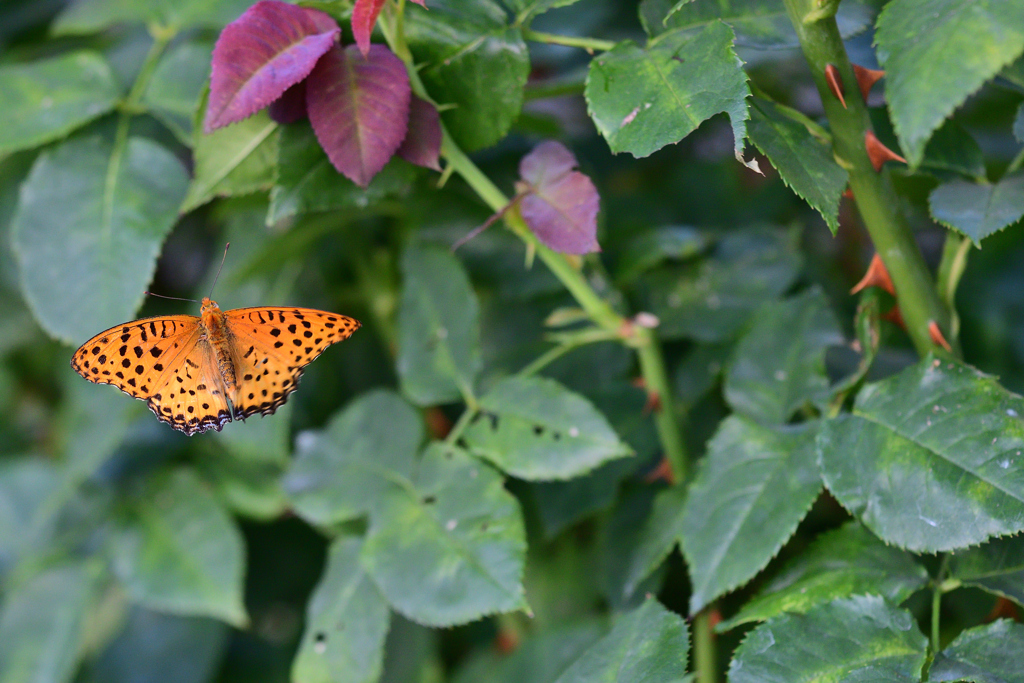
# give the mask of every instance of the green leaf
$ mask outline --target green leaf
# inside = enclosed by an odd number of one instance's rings
[[[736,345],[725,376],[724,395],[731,407],[738,412],[765,424],[785,424],[795,412],[808,405],[819,406],[828,401],[829,383],[825,370],[825,353],[827,348],[842,343],[842,334],[824,293],[815,287],[789,299],[765,303],[754,317],[750,327]]]
[[[795,681],[879,681],[907,683],[919,681],[927,653],[927,642],[910,613],[889,605],[883,598],[872,596],[855,596],[815,607],[803,615],[785,615],[771,619],[751,631],[736,651],[729,668],[728,683],[791,683]]]
[[[933,134],[926,147],[920,170],[928,172],[942,180],[955,179],[961,175],[980,181],[984,180],[986,172],[984,155],[979,145],[968,131],[954,120],[949,119]]]
[[[934,682],[969,680],[979,683],[1020,683],[1024,681],[1018,657],[1024,649],[1024,626],[1007,619],[1001,619],[989,624],[965,630],[945,649],[937,654],[930,668],[928,680]]]
[[[36,457],[22,457],[0,459],[0,581],[22,553],[38,544],[49,540],[47,533],[41,533],[38,527],[33,527],[40,512],[45,510],[44,503],[59,484],[59,469],[47,459]],[[32,529],[32,535],[25,532]]]
[[[1001,387],[995,379],[959,362],[929,357],[893,377],[865,387],[858,396],[853,412],[826,422],[818,438],[819,459],[825,483],[839,502],[884,541],[913,551],[934,552],[966,547],[994,536],[1012,534],[1024,530],[1024,426],[1024,400]]]
[[[118,636],[102,653],[90,668],[90,675],[84,679],[95,683],[140,683],[158,675],[161,683],[199,683],[211,680],[216,674],[228,643],[230,628],[221,622],[204,617],[182,617],[135,607],[129,611],[127,622]]]
[[[642,526],[637,544],[630,556],[623,592],[626,597],[635,594],[641,583],[657,569],[682,539],[684,514],[687,491],[686,486],[674,486],[658,493],[654,501],[652,510]]]
[[[607,681],[618,683],[645,683],[649,681],[673,681],[685,678],[689,648],[689,632],[685,621],[679,616],[667,610],[653,597],[647,599],[641,606],[618,619],[609,634],[592,645],[557,679],[555,683],[597,683]]]
[[[323,575],[309,602],[302,640],[292,665],[291,679],[305,683],[376,683],[382,673],[385,638],[388,630],[389,609],[381,594],[366,575],[358,560],[363,544],[360,539],[341,537],[331,545]]]
[[[627,611],[639,606],[648,594],[655,594],[659,591],[665,574],[659,570],[637,584],[637,588],[630,593],[627,589],[631,572],[641,544],[644,540],[643,533],[644,526],[652,513],[657,489],[651,486],[627,482],[622,487],[620,495],[613,508],[599,519],[596,556],[592,562],[599,589],[609,607],[616,612]]]
[[[435,442],[426,449],[412,482],[389,487],[378,502],[362,554],[363,565],[393,608],[421,625],[448,626],[469,622],[488,614],[527,609],[522,583],[526,549],[525,528],[517,500],[504,489],[500,474],[456,448]]]
[[[552,538],[568,527],[600,510],[609,508],[614,502],[620,481],[631,473],[638,466],[634,459],[622,459],[609,462],[586,474],[566,481],[535,481],[531,487],[538,517],[546,538]]]
[[[717,383],[733,350],[733,345],[726,343],[713,343],[709,344],[697,344],[693,350],[686,355],[676,368],[673,385],[676,395],[685,404],[692,406],[702,399]]]
[[[786,427],[766,427],[737,416],[731,416],[724,421],[708,445],[708,451],[697,470],[684,506],[682,525],[682,547],[689,566],[693,590],[690,600],[690,613],[695,613],[719,596],[743,584],[765,567],[792,534],[821,490],[821,483],[815,461],[814,439],[817,429],[817,423]]]
[[[517,23],[524,25],[529,26],[532,19],[541,14],[550,10],[575,4],[578,0],[508,0],[505,4],[517,14]]]
[[[155,23],[176,29],[197,28],[219,29],[236,18],[251,4],[250,0],[81,0],[70,5],[58,18],[50,32],[57,36],[93,33],[121,23]]]
[[[801,259],[792,235],[780,232],[746,231],[727,234],[723,237],[710,257],[696,263],[660,269],[640,278],[637,287],[642,306],[660,319],[659,335],[664,338],[688,337],[705,342],[727,341],[742,328],[760,305],[778,297],[790,287],[800,273]]]
[[[24,64],[11,64],[0,67],[0,101],[4,102],[4,124],[0,129],[0,157],[17,150],[32,148],[62,137],[92,120],[112,110],[121,95],[121,89],[109,66],[102,56],[93,52],[79,51],[52,58]]]
[[[440,105],[457,105],[443,112],[442,119],[457,144],[469,152],[490,146],[502,139],[521,112],[523,91],[529,72],[529,56],[519,28],[510,26],[506,10],[494,0],[431,0],[428,10],[410,6],[406,12],[406,35],[415,63],[422,66],[419,73],[431,98]]]
[[[632,449],[622,442],[601,413],[586,399],[572,392],[553,380],[545,378],[512,376],[499,381],[480,401],[481,413],[477,414],[463,436],[472,453],[486,458],[503,470],[516,477],[531,480],[567,479],[590,471],[607,460],[632,455]]]
[[[550,629],[533,631],[531,635],[522,641],[514,651],[508,654],[499,653],[492,646],[460,668],[452,679],[452,683],[548,683],[553,681],[589,647],[606,632],[597,621],[590,620],[577,624],[557,626]]]
[[[357,518],[366,514],[382,495],[389,481],[409,479],[412,475],[415,456],[423,439],[424,431],[421,419],[409,404],[391,391],[376,390],[358,398],[336,415],[322,432],[300,439],[295,459],[284,480],[284,487],[299,515],[314,524],[329,525]]]
[[[689,0],[643,0],[640,5],[640,18],[648,35],[655,36],[670,30],[698,28],[720,20],[731,26],[736,33],[736,45],[764,49],[776,49],[799,46],[799,41],[782,0],[731,0],[727,3]],[[872,0],[843,0],[835,18],[842,37],[847,38],[862,32],[871,25],[874,14]]]
[[[668,226],[647,231],[631,240],[618,260],[616,270],[617,281],[621,284],[628,284],[647,271],[668,260],[684,260],[700,254],[708,247],[710,240],[707,233],[685,226]]]
[[[86,612],[94,597],[94,580],[87,566],[77,564],[51,569],[6,593],[0,617],[0,683],[64,683],[71,680],[74,675],[86,633]]]
[[[1017,536],[993,539],[979,546],[951,553],[948,574],[950,578],[958,580],[965,585],[972,586],[1009,599],[1024,606],[1024,536]]]
[[[980,248],[981,240],[1020,220],[1024,213],[1024,172],[1003,178],[997,184],[977,183],[961,180],[955,180],[936,187],[929,196],[929,206],[932,217],[937,221],[966,235]]]
[[[428,683],[430,673],[442,670],[438,644],[440,633],[435,630],[418,625],[393,612],[390,627],[384,647],[384,663],[380,683],[404,683],[411,682]]]
[[[1024,4],[995,0],[895,0],[886,5],[878,19],[875,39],[879,61],[886,72],[886,98],[900,144],[913,168],[921,162],[926,144],[933,133],[948,116],[972,94],[1024,51]]]
[[[399,342],[397,368],[403,393],[418,405],[431,405],[454,402],[473,393],[473,386],[481,365],[479,329],[479,308],[476,297],[462,264],[445,248],[412,245],[406,249],[402,262],[403,286],[398,314]]]
[[[148,139],[130,137],[124,147],[116,150],[111,142],[98,135],[71,139],[41,153],[21,189],[20,202],[12,228],[14,248],[19,261],[24,295],[38,321],[48,333],[64,341],[81,342],[102,330],[132,318],[153,275],[161,245],[177,219],[176,209],[185,191],[187,177],[181,163],[170,151]]]
[[[194,143],[193,124],[206,81],[210,72],[212,45],[204,42],[183,42],[170,49],[160,60],[153,73],[142,99],[152,114],[168,127],[184,145],[190,146]]]
[[[210,456],[196,459],[196,466],[232,511],[240,515],[267,521],[277,518],[287,509],[289,502],[282,486],[282,475],[290,463],[291,445],[291,419],[294,404],[288,403],[277,410],[272,419],[251,419],[244,422],[228,423],[222,432],[211,435],[216,444]],[[239,257],[238,247],[243,247],[244,239],[231,238],[233,256]],[[222,279],[229,281],[230,273]]]
[[[190,469],[178,468],[152,477],[134,498],[126,516],[114,533],[110,546],[112,568],[134,601],[151,608],[181,615],[210,616],[241,628],[248,622],[242,601],[245,560],[242,536],[230,517],[196,475]]]
[[[805,613],[815,606],[852,595],[880,595],[894,604],[900,604],[928,582],[928,572],[906,552],[887,546],[855,520],[833,531],[819,535],[806,550],[790,562],[773,578],[734,617],[720,623],[715,629],[721,632],[752,621],[763,621],[783,613]]]
[[[613,153],[628,152],[636,157],[645,157],[667,145],[676,143],[694,131],[704,121],[719,113],[727,113],[731,120],[737,157],[741,154],[746,136],[747,98],[750,93],[746,76],[732,46],[734,35],[729,27],[721,23],[713,23],[696,32],[673,32],[653,40],[643,49],[628,40],[592,60],[585,85],[585,95],[591,117]]]
[[[751,140],[760,151],[766,155],[786,185],[820,214],[834,236],[838,228],[839,199],[848,181],[848,173],[835,162],[831,147],[823,143],[812,134],[805,125],[786,115],[781,107],[769,101],[755,98],[751,102],[748,132]]]
[[[416,172],[414,166],[395,157],[376,175],[364,190],[334,169],[307,122],[282,127],[279,144],[276,179],[270,194],[271,203],[266,222],[272,225],[285,218],[311,213],[344,209],[366,209],[386,198],[406,195],[411,188]]]
[[[271,120],[265,109],[249,118],[206,135],[201,132],[201,127],[195,124],[198,118],[193,121],[196,138],[193,151],[195,164],[194,175],[180,208],[181,213],[186,213],[208,202],[216,197],[243,195],[272,188],[278,153],[278,124]],[[205,98],[199,110],[200,114],[205,112]]]

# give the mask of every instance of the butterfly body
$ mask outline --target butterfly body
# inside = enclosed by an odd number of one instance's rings
[[[108,329],[82,345],[72,357],[71,366],[89,381],[112,384],[133,397],[143,399],[160,420],[189,435],[220,428],[233,419],[244,419],[256,413],[272,414],[295,388],[304,368],[330,345],[348,338],[361,325],[358,321],[342,315],[304,308],[258,307],[222,311],[214,301],[204,297],[199,317],[182,315],[142,319]]]

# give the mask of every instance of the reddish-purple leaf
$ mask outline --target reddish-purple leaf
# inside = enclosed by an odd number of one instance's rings
[[[208,133],[213,130],[244,119],[278,99],[287,89],[305,78],[312,70],[320,57],[338,40],[340,30],[335,21],[325,13],[274,0],[260,0],[222,31],[213,51],[209,103],[204,123],[204,131]]]
[[[306,118],[306,81],[303,80],[290,87],[276,100],[270,104],[268,112],[271,118],[279,124],[290,124]]]
[[[375,174],[380,171],[397,150],[406,136],[411,94],[408,74],[402,61],[382,45],[372,45],[367,57],[363,57],[357,47],[353,45],[345,48],[336,47],[322,57],[310,75],[307,84],[307,110],[314,132],[335,168],[358,185],[366,187]]]
[[[356,43],[364,57],[368,54],[370,47],[370,38],[378,17],[383,7],[385,0],[356,0],[352,12],[352,27]]]
[[[434,105],[413,95],[410,101],[410,108],[407,134],[396,154],[413,164],[440,171],[439,158],[442,135],[438,111]]]
[[[521,160],[519,168],[524,187],[520,193],[520,213],[539,240],[555,251],[572,254],[584,254],[600,250],[596,237],[599,194],[589,177],[573,169],[578,165],[575,156],[559,142],[549,141],[539,145]]]

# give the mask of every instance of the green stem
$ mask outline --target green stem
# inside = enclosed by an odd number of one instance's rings
[[[639,328],[636,333],[641,341],[638,351],[640,366],[647,390],[658,398],[659,405],[654,413],[655,425],[663,448],[664,454],[670,465],[675,482],[680,483],[688,478],[688,463],[685,444],[683,440],[679,424],[680,416],[677,410],[673,391],[669,384],[661,346],[651,329]]]
[[[950,555],[946,554],[943,558],[937,575],[933,583],[933,589],[931,615],[931,646],[933,655],[939,652],[940,648],[940,615],[941,599],[943,592],[943,583],[947,571]]]
[[[968,257],[973,244],[970,239],[950,230],[946,236],[942,257],[937,274],[937,283],[939,294],[944,303],[951,312],[951,325],[949,342],[954,348],[958,348],[959,322],[959,317],[956,311],[955,303],[956,291],[967,264]]]
[[[570,95],[582,95],[585,87],[585,83],[583,79],[558,79],[545,82],[533,83],[528,83],[523,92],[525,102],[554,97]]]
[[[713,629],[710,619],[710,614],[712,607],[709,606],[694,616],[693,622],[694,640],[694,659],[697,683],[716,683],[717,673],[716,653]]]
[[[541,32],[523,28],[522,33],[524,39],[528,41],[582,48],[591,53],[598,51],[608,51],[614,48],[617,44],[616,42],[585,37],[565,36]]]
[[[173,29],[151,26],[150,33],[154,39],[136,79],[126,98],[119,106],[118,121],[112,150],[105,177],[101,219],[104,232],[113,219],[114,196],[124,154],[126,150],[131,120],[132,116],[139,111],[140,103],[148,87],[150,80],[159,60],[170,41],[176,33]]]
[[[462,434],[472,421],[479,411],[476,407],[467,407],[460,416],[456,423],[449,432],[444,441],[445,445],[450,446],[454,446]]]
[[[570,292],[595,324],[608,331],[623,335],[629,330],[638,344],[639,364],[645,383],[649,390],[658,394],[661,406],[655,414],[656,426],[664,453],[671,466],[674,479],[679,482],[684,481],[688,473],[686,448],[681,433],[673,395],[670,387],[660,344],[652,331],[635,325],[616,312],[593,288],[573,261],[564,255],[553,251],[539,242],[516,210],[505,212],[505,224],[526,243],[528,251],[535,253]],[[448,165],[447,171],[457,172],[487,205],[495,212],[502,211],[510,200],[469,158],[454,141],[442,124],[441,152]],[[712,683],[716,675],[714,639],[710,621],[706,613],[694,621],[696,648],[694,664],[700,683]],[[403,58],[407,66],[413,91],[419,96],[430,100],[410,58]],[[476,412],[468,408],[447,437],[453,444]],[[409,55],[406,45],[391,45],[394,52],[400,55]],[[396,32],[389,32],[388,41],[392,43]]]
[[[899,203],[888,172],[874,170],[865,147],[865,135],[871,128],[867,109],[857,87],[857,82],[834,17],[828,12],[822,12],[816,0],[785,0],[786,9],[800,39],[801,47],[818,89],[833,136],[835,160],[849,172],[849,183],[861,215],[877,251],[888,270],[896,290],[901,313],[910,337],[920,355],[941,350],[931,338],[928,325],[934,321],[948,339],[951,334],[951,315],[943,304],[907,221],[897,209]],[[832,94],[825,77],[825,68],[830,64],[836,67],[844,85],[846,107]]]

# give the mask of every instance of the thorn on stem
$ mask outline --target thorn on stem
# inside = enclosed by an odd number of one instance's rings
[[[651,470],[644,478],[646,482],[653,483],[661,480],[666,482],[671,485],[675,484],[675,477],[670,464],[664,456],[655,469]]]
[[[824,71],[825,78],[829,88],[833,94],[841,103],[844,108],[848,108],[845,101],[843,83],[839,72],[836,66],[832,64],[827,64]]]
[[[890,276],[883,262],[876,252],[872,259],[863,278],[851,289],[850,293],[855,294],[870,286],[876,286],[882,288],[891,295],[895,296],[894,286]]]
[[[854,196],[851,188],[848,185],[842,194],[842,198],[843,197],[850,200],[854,200]]]
[[[936,322],[933,320],[928,323],[929,336],[934,343],[940,346],[948,352],[952,351],[951,346],[945,338]]]
[[[896,325],[905,330],[906,326],[899,308],[898,305],[895,306],[881,317],[886,320]]]
[[[867,101],[869,93],[875,83],[885,76],[885,72],[881,70],[868,69],[855,64],[853,66],[854,73],[864,100]]]
[[[899,161],[903,163],[907,163],[905,158],[897,154],[885,146],[875,135],[872,131],[868,130],[865,134],[865,147],[870,160],[875,171],[879,172],[886,161]]]

